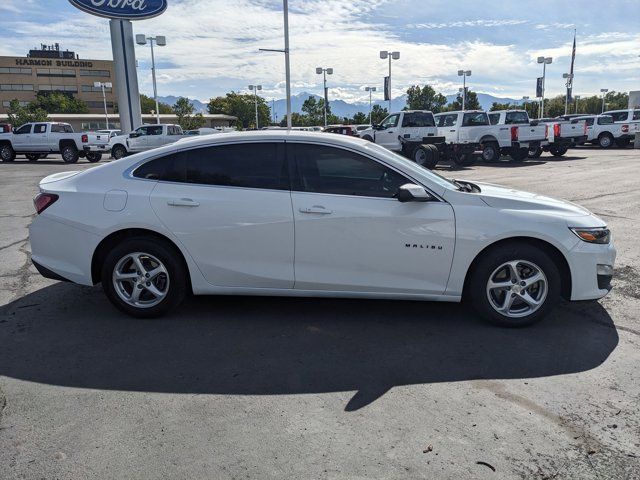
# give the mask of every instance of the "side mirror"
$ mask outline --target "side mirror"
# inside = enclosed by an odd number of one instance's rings
[[[405,184],[399,187],[397,195],[397,200],[403,203],[410,202],[428,202],[433,200],[433,197],[421,186],[414,184]]]
[[[140,135],[140,133],[135,132],[131,132],[129,135],[130,138],[138,138]]]

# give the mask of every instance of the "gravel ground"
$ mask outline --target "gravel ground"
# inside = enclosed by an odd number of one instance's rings
[[[547,156],[518,165],[505,162],[478,165],[460,170],[437,167],[445,176],[498,183],[570,200],[591,209],[610,224],[618,251],[614,291],[602,301],[565,304],[542,323],[524,330],[505,330],[486,325],[464,306],[432,303],[352,300],[214,297],[189,299],[179,311],[159,321],[136,321],[115,312],[100,290],[45,280],[30,265],[27,227],[33,216],[31,201],[40,178],[55,172],[93,166],[82,162],[71,167],[54,158],[34,164],[23,161],[0,165],[0,479],[170,478],[175,479],[217,478],[285,479],[439,478],[640,479],[640,383],[638,379],[640,328],[640,150],[573,149],[560,160]]]

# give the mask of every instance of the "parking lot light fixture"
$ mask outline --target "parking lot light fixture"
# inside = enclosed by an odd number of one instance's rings
[[[156,118],[157,124],[160,124],[159,107],[158,97],[157,92],[156,69],[155,65],[154,48],[154,43],[158,46],[166,46],[166,37],[164,36],[147,37],[145,34],[137,34],[136,37],[136,43],[140,45],[146,45],[148,39],[150,46],[151,50],[152,68],[152,77],[154,94],[154,98],[156,106]]]
[[[112,89],[112,83],[110,82],[94,82],[94,88],[101,88],[103,99],[104,108],[105,116],[106,129],[109,129],[109,123],[107,105],[106,99],[105,88]]]
[[[262,85],[250,85],[249,84],[248,89],[253,92],[254,96],[255,106],[255,127],[257,131],[259,128],[258,105],[257,98],[257,91],[262,90]]]
[[[543,65],[542,86],[541,106],[540,109],[540,118],[544,118],[544,105],[545,87],[546,69],[546,65],[551,64],[553,60],[552,57],[547,57],[541,56],[537,58],[537,63]]]
[[[365,86],[365,91],[369,92],[369,124],[372,125],[371,120],[372,102],[372,92],[373,92],[377,91],[377,87],[373,86]]]
[[[606,94],[609,90],[605,88],[601,89],[600,88],[600,92],[602,93],[602,112],[600,113],[604,113],[605,109],[605,100]]]
[[[324,127],[327,128],[327,120],[328,98],[328,93],[327,86],[326,75],[333,75],[333,68],[329,68],[317,67],[316,70],[316,74],[323,74],[323,83],[324,89],[323,87],[324,98],[323,107],[324,119]]]
[[[471,70],[458,70],[458,76],[462,76],[463,77],[462,98],[462,111],[466,110],[465,109],[466,101],[466,77],[471,76],[472,73]]]
[[[386,87],[388,94],[388,113],[391,114],[391,64],[392,60],[398,60],[400,57],[400,51],[380,51],[380,59],[388,59],[389,66],[388,69],[388,81]]]

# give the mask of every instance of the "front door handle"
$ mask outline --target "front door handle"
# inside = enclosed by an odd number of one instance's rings
[[[305,207],[298,209],[302,213],[323,214],[329,214],[334,213],[330,210],[329,210],[322,206],[318,205],[315,205],[311,207]]]
[[[197,207],[201,204],[191,199],[187,198],[181,198],[179,199],[173,199],[168,201],[167,204],[170,206],[193,207]]]

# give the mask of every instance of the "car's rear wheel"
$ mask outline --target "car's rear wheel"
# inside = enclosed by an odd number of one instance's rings
[[[187,293],[187,271],[175,250],[165,242],[143,237],[136,237],[121,242],[107,254],[102,267],[101,278],[104,291],[111,302],[118,308],[129,315],[140,318],[153,318],[163,315],[180,304]]]
[[[509,152],[512,161],[517,163],[522,162],[527,158],[529,154],[529,150],[526,148],[511,148]]]
[[[100,161],[102,157],[102,154],[100,153],[88,152],[86,155],[87,162],[88,161],[92,163],[95,163]]]
[[[568,147],[564,145],[555,145],[550,147],[550,153],[555,157],[559,157],[564,155],[568,151]]]
[[[476,161],[477,158],[472,154],[467,154],[457,153],[453,155],[452,159],[455,164],[459,166],[469,166],[473,165]]]
[[[40,157],[40,155],[38,154],[25,154],[26,158],[31,162],[33,162],[37,161]]]
[[[79,158],[79,153],[76,147],[71,145],[66,145],[62,147],[61,154],[62,158],[65,163],[76,163]]]
[[[517,327],[529,325],[542,319],[559,301],[561,288],[559,271],[554,262],[546,252],[540,248],[524,243],[514,243],[509,246],[490,250],[477,262],[471,275],[467,293],[474,307],[482,317],[498,325],[508,327]]]
[[[544,150],[540,147],[531,147],[528,152],[528,158],[535,159],[539,158],[542,154]]]
[[[490,142],[483,145],[482,158],[484,162],[492,162],[498,160],[500,156],[500,149],[498,144],[494,142]]]
[[[15,160],[16,154],[14,150],[10,144],[7,143],[5,144],[0,145],[0,159],[4,162],[11,162]]]
[[[437,158],[435,158],[434,152],[430,145],[420,145],[414,149],[412,157],[415,162],[416,163],[429,169],[433,169],[437,162]]]
[[[120,145],[117,145],[112,148],[111,155],[114,159],[120,159],[126,156],[127,152],[124,146]]]

